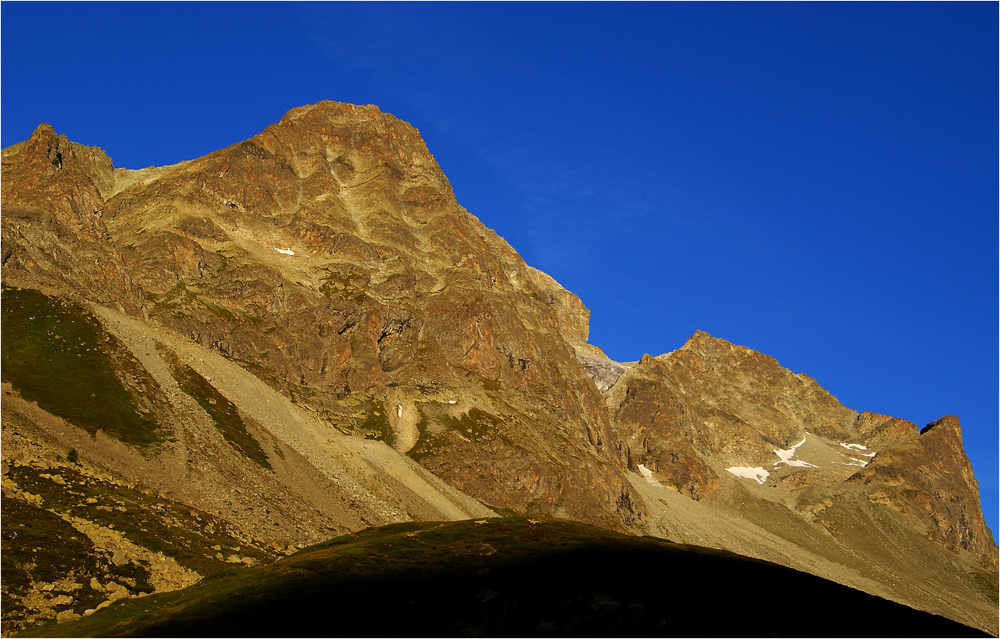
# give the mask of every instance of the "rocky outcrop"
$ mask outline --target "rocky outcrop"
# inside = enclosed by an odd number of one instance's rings
[[[719,484],[718,476],[696,452],[693,441],[694,429],[694,415],[684,406],[682,394],[666,373],[666,365],[647,355],[642,358],[638,365],[624,375],[620,382],[608,396],[608,409],[628,444],[630,466],[635,470],[641,466],[661,483],[687,496],[698,499],[716,489]]]
[[[847,409],[809,377],[784,369],[773,358],[698,331],[677,351],[656,357],[646,356],[619,375],[604,393],[607,409],[627,445],[632,479],[651,511],[648,532],[682,542],[715,546],[828,576],[852,586],[996,632],[997,547],[983,521],[975,479],[961,443],[957,419],[948,416],[921,431],[907,420]],[[587,369],[599,384],[602,370]]]
[[[92,222],[94,238],[81,226],[27,236],[15,243],[15,260],[4,268],[4,282],[19,285],[54,281],[85,292],[94,301],[144,318],[237,362],[342,432],[389,438],[393,432],[384,414],[368,409],[399,392],[426,400],[416,403],[418,423],[425,423],[411,452],[427,469],[494,507],[573,517],[622,530],[645,516],[625,477],[626,452],[606,416],[601,398],[575,356],[574,345],[586,345],[588,312],[579,299],[546,275],[532,268],[502,239],[457,204],[450,185],[414,128],[374,107],[325,102],[292,110],[257,136],[201,158],[153,171],[112,170],[104,154],[71,144],[44,126],[24,146],[10,152],[13,179],[4,183],[4,232],[17,237],[19,217],[7,210],[48,211],[66,226],[72,214]],[[55,188],[80,191],[73,205],[45,207],[58,200]],[[444,397],[461,402],[462,412],[442,413],[431,400]],[[469,434],[450,426],[477,418],[490,425]],[[121,292],[87,281],[118,276]],[[62,237],[66,256],[48,250],[49,236]],[[44,163],[38,185],[26,178]],[[82,252],[89,267],[77,268]],[[105,251],[99,259],[88,246]]]
[[[910,421],[869,412],[861,412],[852,427],[858,438],[870,448],[876,451],[908,441],[918,436],[921,429]]]
[[[996,548],[981,517],[977,484],[964,450],[957,418],[949,415],[920,430],[910,421],[868,412],[858,413],[845,407],[807,375],[790,372],[771,357],[697,331],[680,350],[657,357],[644,356],[636,366],[625,371],[605,397],[614,420],[621,427],[629,445],[630,461],[652,470],[656,479],[694,497],[710,493],[718,484],[708,466],[762,467],[775,472],[797,456],[797,448],[810,438],[820,438],[840,448],[863,469],[857,472],[840,469],[840,481],[881,487],[872,496],[930,525],[934,537],[951,546],[964,548],[988,559]],[[808,475],[822,473],[817,464],[800,463],[794,483],[806,486]],[[659,447],[669,452],[671,464],[663,464],[663,457],[652,452]]]
[[[41,124],[26,141],[3,150],[2,161],[3,178],[0,193],[3,208],[2,241],[3,281],[8,284],[44,287],[121,307],[135,314],[139,306],[138,294],[128,277],[126,265],[115,246],[104,220],[104,196],[112,191],[114,180],[111,161],[101,149],[74,143],[59,135],[47,124]]]
[[[578,353],[577,358],[583,366],[585,371],[602,393],[610,389],[629,367],[604,357],[600,357]]]
[[[718,485],[706,459],[718,467],[759,467],[777,461],[775,450],[791,447],[808,431],[816,435],[847,441],[858,413],[843,406],[810,377],[783,369],[773,358],[698,331],[678,350],[658,357],[644,356],[636,366],[624,373],[606,396],[609,411],[626,434],[635,463],[660,445],[671,452],[670,463],[660,454],[652,463],[658,480],[693,495],[704,495]]]
[[[849,479],[849,483],[870,487],[869,500],[887,505],[914,518],[926,526],[930,536],[951,548],[970,551],[997,566],[997,546],[983,519],[980,507],[978,484],[962,444],[961,429],[957,416],[947,415],[921,429],[917,437],[906,438],[903,442],[880,451],[873,461]]]

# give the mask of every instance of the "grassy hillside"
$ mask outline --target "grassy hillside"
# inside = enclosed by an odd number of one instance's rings
[[[224,569],[188,589],[119,602],[78,621],[33,629],[28,636],[451,636],[594,635],[773,636],[966,636],[982,634],[976,630],[800,572],[716,550],[673,544],[659,539],[629,537],[584,524],[566,521],[511,518],[457,522],[397,524],[338,537],[262,567]]]
[[[154,418],[152,407],[141,404],[155,401],[161,393],[146,371],[119,341],[107,333],[90,313],[75,304],[28,289],[5,288],[1,305],[3,342],[2,357],[3,381],[9,382],[25,399],[91,433],[101,430],[127,444],[144,447],[163,441],[169,434]]]

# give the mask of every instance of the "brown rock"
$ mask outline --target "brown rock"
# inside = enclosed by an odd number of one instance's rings
[[[80,618],[82,616],[71,610],[65,610],[56,614],[56,622],[60,624],[75,620]]]
[[[679,394],[663,373],[664,366],[646,355],[634,373],[628,374],[626,383],[614,397],[621,396],[619,401],[612,400],[609,408],[628,446],[630,467],[635,469],[639,464],[653,472],[657,480],[685,495],[698,499],[717,488],[719,481],[717,476],[695,451],[691,439],[693,424],[680,399]]]
[[[850,478],[849,483],[865,485],[874,489],[872,498],[883,501],[926,525],[932,538],[950,547],[968,550],[997,566],[997,547],[984,521],[979,504],[978,484],[962,444],[961,428],[957,417],[947,415],[923,428],[917,437],[883,450],[864,468]]]
[[[365,422],[367,437],[391,431],[364,410],[370,399],[380,403],[392,389],[451,388],[466,408],[453,416],[425,410],[420,418],[444,431],[432,441],[417,442],[421,464],[492,506],[574,517],[619,529],[645,516],[640,501],[624,477],[627,456],[574,351],[586,344],[589,313],[578,298],[524,262],[508,244],[457,204],[449,183],[413,127],[372,107],[325,102],[289,111],[282,120],[251,139],[180,165],[140,171],[112,170],[106,157],[40,128],[28,143],[8,151],[16,178],[4,183],[4,230],[9,228],[8,204],[45,213],[67,228],[85,212],[94,229],[72,226],[71,245],[44,268],[23,260],[4,266],[5,283],[43,274],[104,304],[116,304],[241,363],[283,394],[349,433]],[[89,283],[101,275],[75,267],[82,248],[98,242],[106,254],[90,264],[120,265],[121,292]],[[493,416],[490,427],[474,438],[450,429],[451,419],[468,420],[471,408]],[[15,255],[45,255],[49,234],[19,238]],[[74,206],[52,208],[60,188],[78,190]],[[79,282],[61,279],[64,272],[81,273]],[[470,456],[482,462],[484,471],[467,464]]]
[[[783,368],[773,358],[698,331],[679,350],[655,358],[645,354],[636,366],[622,374],[606,398],[608,409],[629,445],[633,463],[657,469],[657,480],[691,496],[707,495],[718,486],[718,479],[707,460],[719,466],[759,466],[777,461],[773,450],[795,444],[806,431],[843,441],[852,436],[857,413],[843,406],[810,378]]]
[[[133,313],[138,310],[138,297],[126,273],[126,267],[114,244],[103,219],[105,196],[112,192],[114,182],[112,162],[101,149],[76,144],[55,133],[51,126],[42,123],[28,140],[3,150],[4,177],[0,193],[3,209],[2,227],[4,283],[25,286],[45,286],[84,295],[93,300],[118,305]]]
[[[877,451],[913,439],[919,435],[919,428],[910,421],[869,412],[862,412],[858,416],[854,426],[859,438],[869,448]]]

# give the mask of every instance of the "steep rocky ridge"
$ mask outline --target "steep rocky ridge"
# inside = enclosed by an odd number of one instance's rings
[[[905,420],[847,409],[809,377],[783,368],[773,358],[698,331],[679,350],[657,357],[646,356],[622,372],[605,394],[608,409],[628,445],[632,484],[640,491],[652,514],[648,532],[675,540],[722,548],[823,575],[859,589],[951,617],[997,633],[997,548],[979,509],[978,486],[962,446],[958,420],[949,415],[922,430]]]
[[[922,428],[919,435],[884,450],[861,470],[849,478],[847,482],[870,488],[869,499],[909,515],[926,526],[930,537],[952,548],[966,550],[997,563],[997,546],[983,519],[980,509],[978,485],[962,444],[960,423],[956,417],[948,415]]]
[[[526,265],[511,247],[456,203],[449,184],[413,128],[373,107],[323,103],[290,111],[281,121],[250,140],[132,181],[111,169],[110,162],[90,162],[72,170],[54,167],[50,181],[92,184],[84,211],[101,211],[111,239],[103,248],[125,262],[129,291],[142,291],[138,314],[243,364],[283,394],[337,426],[372,421],[371,401],[382,405],[389,394],[461,397],[464,412],[446,417],[460,420],[475,408],[489,425],[468,436],[442,426],[437,410],[420,417],[426,425],[416,443],[424,466],[496,507],[578,517],[620,529],[642,518],[635,495],[621,474],[625,459],[595,390],[574,356],[573,344],[586,343],[587,312],[579,300],[545,275]],[[53,132],[43,125],[22,148],[8,153],[13,168],[4,200],[21,207],[25,167],[34,166]],[[46,271],[28,260],[37,241],[14,245],[9,284],[30,273],[28,281],[73,288],[58,266]],[[506,485],[463,462],[473,457],[519,479]],[[133,309],[117,297],[99,290],[95,301]],[[581,461],[573,467],[551,462],[565,453]]]
[[[152,299],[151,318],[275,377],[279,388],[332,421],[340,421],[371,395],[381,401],[386,388],[453,387],[466,403],[490,416],[491,427],[469,438],[446,429],[422,448],[423,464],[493,506],[580,516],[614,526],[636,514],[618,509],[631,488],[604,467],[621,466],[621,457],[599,402],[563,336],[586,340],[585,321],[578,318],[582,304],[549,278],[526,266],[513,249],[456,204],[447,181],[413,128],[373,108],[325,103],[294,110],[255,138],[190,163],[146,186],[143,198],[129,189],[108,202],[110,223],[135,278]],[[462,466],[471,458],[505,467],[525,480],[507,487]],[[553,445],[567,447],[589,461],[570,471],[549,462],[541,452]],[[604,491],[607,498],[598,504],[571,494],[577,484]],[[550,414],[527,414],[525,405],[553,407]],[[556,434],[555,441],[538,441],[534,432]],[[164,271],[178,264],[177,253],[185,256],[178,272]],[[536,474],[556,481],[539,486]],[[188,289],[203,308],[191,307]]]
[[[458,205],[447,180],[413,127],[375,108],[327,102],[294,109],[252,139],[177,165],[131,171],[114,167],[103,151],[71,143],[44,124],[26,141],[2,151],[4,335],[29,334],[52,359],[10,368],[5,339],[4,460],[11,441],[42,442],[43,452],[8,467],[12,498],[28,504],[17,473],[37,475],[73,450],[79,461],[141,495],[148,493],[225,522],[256,547],[275,553],[346,530],[410,519],[461,519],[503,512],[572,518],[611,528],[729,549],[787,565],[996,633],[996,548],[979,512],[978,495],[956,423],[921,431],[904,420],[847,409],[809,377],[783,369],[773,358],[699,332],[677,351],[626,365],[613,362],[588,341],[588,311],[577,297],[525,263],[507,243]],[[93,351],[66,345],[64,330],[8,329],[8,312],[24,290],[37,290],[93,319],[103,336],[96,340],[137,431],[86,422],[64,402],[34,396],[18,370],[65,374]],[[33,507],[67,521],[68,510],[43,496]],[[106,391],[83,389],[80,404]]]
[[[680,350],[658,357],[644,356],[636,366],[624,371],[604,397],[629,446],[630,465],[643,465],[648,478],[695,499],[707,496],[720,486],[719,478],[750,480],[742,471],[753,468],[764,470],[753,478],[758,484],[796,490],[842,484],[867,487],[870,501],[889,505],[928,526],[929,535],[947,546],[966,550],[995,565],[997,548],[981,515],[977,482],[963,447],[958,419],[949,415],[921,430],[904,420],[848,409],[806,375],[783,368],[773,358],[697,331]]]
[[[46,124],[41,124],[28,140],[3,150],[0,196],[3,213],[2,235],[4,283],[29,282],[36,286],[48,286],[61,293],[79,295],[136,312],[140,303],[138,291],[133,287],[123,260],[113,243],[103,217],[104,199],[102,193],[110,193],[114,182],[112,162],[101,149],[83,146],[69,141]]]

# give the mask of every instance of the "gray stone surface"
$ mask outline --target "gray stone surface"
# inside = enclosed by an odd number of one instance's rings
[[[599,390],[603,393],[612,387],[618,379],[629,367],[614,361],[607,359],[593,356],[577,354],[577,358],[583,366],[585,371],[590,378],[593,379]]]

